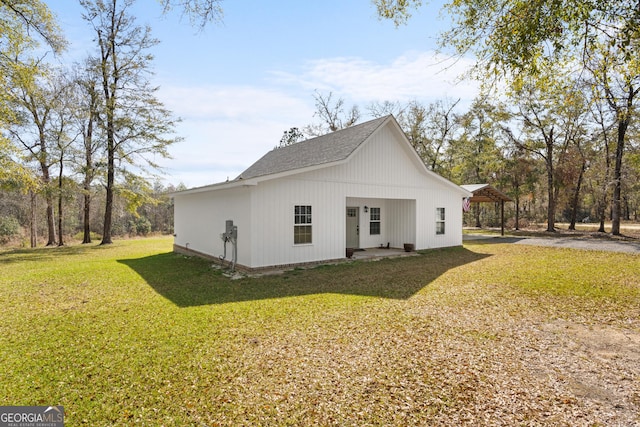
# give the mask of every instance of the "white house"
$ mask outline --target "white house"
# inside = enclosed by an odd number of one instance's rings
[[[234,180],[174,193],[175,219],[175,251],[234,261],[237,267],[252,270],[344,259],[347,248],[370,248],[382,245],[402,248],[405,243],[413,244],[416,250],[462,245],[462,200],[471,193],[427,169],[393,116],[386,116],[329,134],[270,151]]]

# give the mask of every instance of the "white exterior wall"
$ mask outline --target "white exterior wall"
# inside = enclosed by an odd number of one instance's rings
[[[384,228],[387,232],[392,247],[397,247],[402,248],[405,243],[416,243],[416,200],[403,200],[397,201],[393,200],[389,207],[387,217],[383,217],[384,223]],[[406,218],[404,222],[399,221],[400,218]]]
[[[252,217],[256,224],[252,237],[253,239],[252,247],[254,254],[253,267],[309,262],[341,258],[345,258],[345,200],[339,189],[340,184],[284,178],[261,183],[252,190]],[[295,205],[308,205],[312,207],[312,244],[294,245],[294,209]]]
[[[238,263],[244,265],[250,265],[251,261],[250,238],[251,232],[250,209],[250,193],[248,188],[237,188],[186,194],[178,194],[174,196],[174,204],[175,208],[174,217],[175,244],[180,246],[216,257],[223,255],[224,251],[224,243],[220,236],[225,230],[226,220],[233,220],[238,229]],[[232,250],[231,244],[227,242],[227,260],[231,260]]]
[[[417,200],[417,212],[419,212],[417,220],[416,249],[426,249],[462,245],[462,196],[445,188],[427,191],[424,197]],[[436,235],[436,208],[445,207],[445,235]]]

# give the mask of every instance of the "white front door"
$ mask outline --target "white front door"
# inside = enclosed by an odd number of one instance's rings
[[[346,207],[346,248],[359,248],[359,207]]]

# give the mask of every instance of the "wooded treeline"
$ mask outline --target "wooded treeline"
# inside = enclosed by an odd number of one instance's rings
[[[494,0],[457,0],[444,4],[442,12],[451,17],[452,26],[437,36],[440,47],[457,55],[474,55],[476,62],[469,74],[482,83],[481,95],[468,107],[458,109],[459,100],[440,100],[428,105],[412,102],[403,105],[387,102],[366,107],[374,117],[393,112],[428,168],[458,183],[490,183],[515,198],[514,224],[517,228],[521,219],[547,222],[547,231],[554,232],[556,220],[569,221],[573,229],[577,220],[598,221],[603,232],[606,218],[611,220],[611,234],[619,234],[622,219],[638,219],[639,136],[638,109],[640,90],[640,2],[627,0],[595,1]],[[349,126],[359,120],[360,112],[356,105],[345,111],[344,99],[332,100],[333,94],[316,94],[318,124],[303,129],[308,135]],[[396,25],[410,25],[411,11],[424,6],[421,0],[372,0],[380,18],[392,20]],[[296,142],[300,137],[298,128],[292,128],[282,137],[281,144]],[[480,219],[476,212],[475,223]]]
[[[567,222],[572,230],[578,222],[598,223],[600,231],[612,231],[604,224],[611,220],[614,185],[613,168],[615,157],[617,132],[615,111],[589,97],[589,93],[578,86],[565,86],[565,92],[550,93],[527,86],[512,92],[500,102],[490,97],[480,97],[464,108],[459,100],[445,99],[426,104],[415,101],[404,104],[388,101],[366,106],[367,115],[377,117],[393,113],[412,144],[428,168],[458,184],[488,183],[509,195],[515,201],[505,205],[508,228],[526,227],[532,223],[546,223],[553,231],[556,222]],[[362,114],[359,106],[346,107],[344,99],[328,94],[315,92],[317,123],[303,127],[286,130],[280,142],[281,146],[299,142],[305,138],[344,128],[360,122]],[[621,171],[621,214],[623,220],[638,221],[640,214],[640,134],[637,120],[632,120],[627,133],[628,145]],[[500,212],[498,204],[473,205],[464,222],[469,226],[500,226]]]
[[[640,90],[640,1],[577,2],[572,6],[517,0],[460,0],[446,6],[455,23],[439,40],[461,54],[474,53],[479,61],[473,74],[483,82],[482,94],[469,105],[462,106],[460,100],[444,99],[428,104],[387,101],[365,106],[368,115],[376,117],[393,113],[428,168],[457,183],[491,183],[512,197],[516,203],[506,205],[511,227],[526,226],[528,222],[546,222],[548,231],[554,231],[556,221],[600,223],[600,230],[620,234],[620,220],[637,220],[640,212],[640,131],[638,123],[638,97]],[[0,240],[19,235],[29,244],[64,245],[66,237],[78,235],[86,244],[95,236],[110,244],[112,235],[172,232],[172,208],[166,193],[175,188],[159,183],[157,159],[168,156],[168,147],[181,139],[174,135],[176,120],[155,95],[157,90],[151,83],[154,40],[149,27],[138,25],[130,12],[135,0],[82,0],[84,22],[94,31],[95,47],[82,62],[63,68],[48,60],[66,48],[66,41],[45,4],[39,0],[0,1]],[[362,119],[358,105],[346,108],[344,98],[315,92],[317,123],[285,131],[280,145],[354,125]],[[161,0],[166,12],[178,7],[199,25],[221,19],[219,0]],[[411,8],[420,6],[420,1],[373,0],[381,17],[408,24]],[[494,225],[499,215],[490,205],[468,214],[467,225]],[[604,230],[607,220],[612,222],[611,230]]]
[[[171,232],[172,212],[166,189],[153,178],[159,167],[155,159],[168,157],[167,147],[181,139],[173,135],[176,121],[155,95],[158,88],[151,86],[152,64],[151,48],[157,44],[149,27],[138,25],[130,11],[133,0],[80,0],[85,12],[82,17],[94,33],[95,49],[80,63],[66,68],[46,59],[65,49],[66,43],[46,5],[38,0],[13,1],[0,0],[2,89],[0,107],[3,111],[0,182],[3,191],[0,212],[0,238],[5,240],[20,234],[20,229],[26,228],[30,246],[37,246],[40,237],[46,245],[63,245],[67,237],[80,233],[83,243],[89,243],[96,234],[103,244],[112,243],[112,235]]]

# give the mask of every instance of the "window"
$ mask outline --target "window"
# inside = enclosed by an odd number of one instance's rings
[[[296,205],[294,208],[294,244],[308,244],[312,243],[312,207],[307,205]]]
[[[445,234],[445,208],[436,208],[436,233],[437,235],[441,235]]]
[[[370,235],[380,235],[380,208],[376,207],[371,207],[370,210]]]

